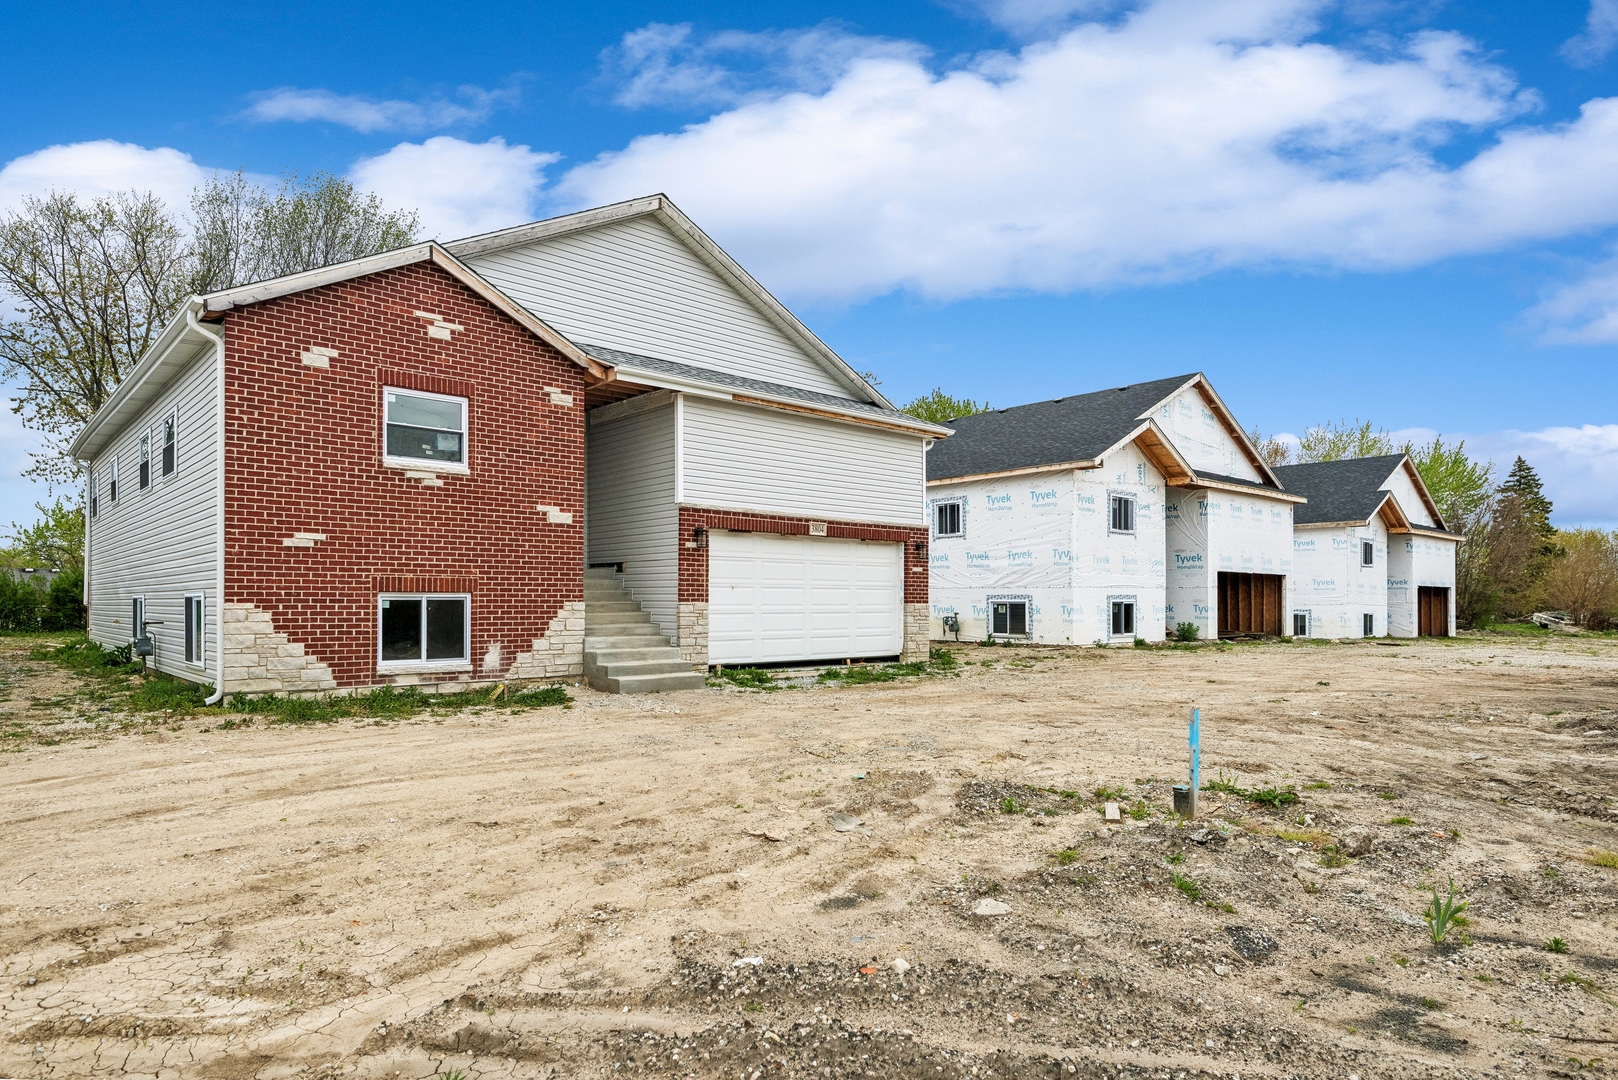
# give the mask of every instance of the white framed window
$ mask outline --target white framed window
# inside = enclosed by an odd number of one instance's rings
[[[173,475],[177,469],[177,410],[173,410],[164,419],[161,426],[161,476],[166,477]]]
[[[466,594],[384,594],[378,597],[378,661],[380,670],[404,668],[465,666],[469,664],[470,616],[470,596]]]
[[[130,635],[131,641],[138,640],[143,634],[146,627],[145,602],[145,596],[137,596],[132,598],[131,615],[131,626]]]
[[[1363,630],[1363,636],[1368,637],[1375,637],[1375,618],[1373,613],[1364,613],[1362,618]]]
[[[204,594],[198,593],[184,595],[184,657],[186,663],[199,666],[203,665],[204,649]]]
[[[1136,501],[1134,497],[1123,495],[1112,495],[1109,499],[1110,508],[1109,519],[1109,532],[1133,534],[1136,530]]]
[[[93,519],[97,517],[99,512],[99,481],[97,472],[93,468],[88,475],[88,490],[89,516]]]
[[[1310,637],[1310,611],[1294,611],[1293,616],[1293,637]]]
[[[115,503],[118,496],[118,461],[116,452],[109,462],[108,469],[108,503]]]
[[[1361,565],[1365,567],[1370,567],[1374,565],[1375,561],[1375,550],[1374,543],[1369,540],[1361,540]]]
[[[466,398],[386,387],[384,391],[384,460],[390,463],[420,467],[425,463],[435,467],[465,470],[467,466],[466,444],[468,403]]]
[[[1132,597],[1126,598],[1109,598],[1110,612],[1110,635],[1115,638],[1127,638],[1132,640],[1136,634],[1136,600]]]
[[[991,605],[991,634],[998,636],[1028,636],[1027,601],[993,601]]]
[[[963,535],[962,520],[962,504],[958,501],[936,503],[934,509],[934,533],[936,537],[954,537]]]
[[[138,489],[145,490],[151,485],[151,437],[149,433],[144,433],[140,436],[138,448]]]

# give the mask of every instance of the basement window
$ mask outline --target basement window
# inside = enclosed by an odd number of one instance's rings
[[[962,507],[960,501],[935,504],[935,537],[953,537],[962,535]]]
[[[1375,618],[1373,613],[1363,613],[1363,637],[1375,637]]]
[[[993,602],[991,606],[992,618],[992,634],[998,636],[1028,636],[1027,602],[1007,602]]]
[[[1375,550],[1373,541],[1362,540],[1361,545],[1361,565],[1365,567],[1370,567],[1374,565],[1375,557]]]
[[[1135,522],[1136,514],[1136,501],[1133,497],[1114,495],[1110,497],[1110,509],[1109,532],[1133,534],[1136,530]]]
[[[460,666],[469,664],[469,619],[470,597],[463,594],[387,594],[379,597],[378,629],[379,637],[379,670],[428,666]]]
[[[385,461],[420,467],[423,462],[462,467],[466,465],[465,443],[466,437],[467,398],[388,388],[384,392]]]
[[[1135,635],[1136,602],[1132,600],[1115,600],[1111,602],[1111,636],[1132,639]]]
[[[1293,615],[1293,637],[1309,638],[1310,624],[1310,613],[1306,611],[1295,611]]]
[[[204,594],[187,594],[184,598],[184,654],[186,663],[200,666],[203,662],[204,650]]]

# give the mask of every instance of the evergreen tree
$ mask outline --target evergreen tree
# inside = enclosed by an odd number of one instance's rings
[[[1501,489],[1502,494],[1515,497],[1525,520],[1544,538],[1549,539],[1556,531],[1549,521],[1554,504],[1543,494],[1541,481],[1536,470],[1521,457],[1517,456]]]

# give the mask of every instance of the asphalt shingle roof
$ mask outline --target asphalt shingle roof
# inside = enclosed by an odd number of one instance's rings
[[[1308,502],[1294,508],[1294,522],[1299,525],[1349,521],[1367,521],[1389,492],[1383,487],[1403,459],[1402,453],[1372,457],[1280,466],[1273,469],[1286,491],[1306,497]]]
[[[927,455],[927,479],[938,480],[1093,459],[1130,433],[1140,422],[1140,416],[1196,376],[1190,374],[961,417],[945,423],[956,433],[932,446]]]

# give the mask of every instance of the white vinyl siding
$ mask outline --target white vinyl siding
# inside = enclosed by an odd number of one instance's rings
[[[216,506],[217,458],[215,410],[216,376],[213,348],[201,348],[161,394],[128,421],[92,465],[104,478],[115,455],[120,461],[120,492],[115,502],[102,489],[98,516],[90,523],[89,628],[91,639],[111,648],[129,644],[132,599],[143,595],[156,654],[149,661],[159,670],[190,679],[214,680],[218,651],[212,647],[217,631]],[[185,596],[205,594],[203,640],[208,644],[202,669],[185,661]],[[161,477],[161,436],[164,418],[176,414],[178,433],[184,444],[176,458],[176,471],[165,479]],[[153,457],[154,483],[143,492],[134,485],[140,439],[155,435],[158,442]]]
[[[675,406],[668,404],[602,424],[590,423],[586,438],[587,560],[590,564],[623,563],[626,587],[664,634],[674,635],[677,628],[679,528],[675,491]]]
[[[466,261],[484,278],[575,342],[593,344],[752,378],[844,396],[852,392],[817,359],[801,348],[665,227],[651,217],[640,217],[485,255],[472,256]]]
[[[709,660],[713,665],[892,656],[901,653],[903,637],[903,553],[901,544],[761,533],[715,532],[710,535]]]
[[[687,396],[683,401],[683,467],[682,502],[693,505],[843,521],[926,526],[923,438],[777,410]]]

